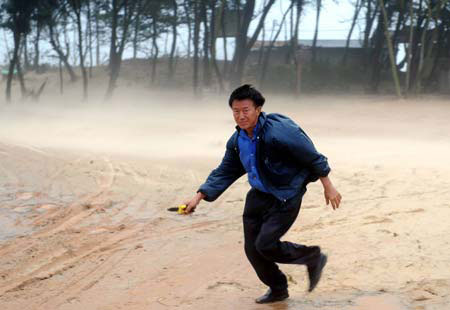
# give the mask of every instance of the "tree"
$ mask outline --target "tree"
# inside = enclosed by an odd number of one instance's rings
[[[11,90],[12,80],[15,68],[20,71],[19,56],[19,52],[21,41],[24,35],[28,34],[30,31],[31,19],[37,7],[38,0],[7,0],[1,5],[1,9],[5,11],[5,22],[1,24],[13,33],[14,45],[13,54],[10,61],[6,89],[6,101],[11,102]],[[25,91],[22,78],[21,83],[23,92]],[[26,94],[22,93],[23,97]]]
[[[316,47],[318,35],[319,27],[319,22],[322,5],[322,0],[316,0],[316,19],[315,28],[312,46],[312,62],[314,63],[316,60]]]
[[[128,37],[130,24],[132,23],[132,19],[135,13],[136,0],[111,0],[111,5],[107,8],[110,10],[106,13],[110,16],[111,24],[111,31],[109,61],[109,78],[108,87],[106,92],[105,99],[110,99],[116,86],[116,83],[119,76],[122,61],[122,57]]]
[[[253,35],[248,40],[248,35],[249,27],[254,15],[255,7],[255,0],[246,0],[244,4],[241,4],[241,1],[238,1],[238,10],[243,13],[241,15],[240,13],[235,41],[235,51],[232,63],[231,76],[231,83],[233,86],[242,84],[242,78],[244,73],[245,63],[250,51],[258,37],[265,21],[265,19],[271,8],[275,2],[275,0],[268,0],[264,7]]]
[[[73,69],[68,59],[69,53],[69,49],[67,48],[65,53],[60,43],[58,27],[61,26],[65,29],[67,23],[68,11],[67,13],[66,3],[60,0],[39,0],[38,3],[37,12],[39,20],[41,20],[42,24],[46,25],[48,30],[48,35],[50,44],[54,50],[57,54],[59,58],[64,65],[70,77],[70,82],[75,82],[78,78]]]

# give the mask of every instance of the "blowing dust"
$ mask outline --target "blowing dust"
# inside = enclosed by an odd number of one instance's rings
[[[47,95],[38,103],[0,104],[0,204],[2,219],[0,250],[0,308],[5,309],[108,309],[125,307],[129,309],[165,309],[172,306],[181,309],[256,309],[252,299],[264,291],[243,253],[241,218],[244,197],[250,186],[243,177],[214,203],[202,202],[193,216],[181,217],[164,211],[188,199],[220,161],[235,124],[227,102],[227,95],[206,94],[200,99],[178,92],[120,89],[112,102],[103,102],[96,94],[87,102],[78,102],[71,96]],[[266,93],[266,103],[262,111],[285,114],[295,120],[313,140],[317,149],[329,158],[332,180],[343,196],[342,208],[335,212],[325,205],[320,185],[310,183],[298,220],[285,238],[307,244],[319,244],[330,257],[322,282],[313,294],[307,296],[305,270],[294,266],[281,266],[289,274],[291,298],[281,309],[359,309],[363,306],[391,304],[393,309],[447,309],[450,302],[449,244],[450,228],[444,219],[450,217],[450,167],[447,163],[450,153],[450,110],[445,98],[429,97],[400,101],[387,97],[339,96],[308,96],[295,98]]]

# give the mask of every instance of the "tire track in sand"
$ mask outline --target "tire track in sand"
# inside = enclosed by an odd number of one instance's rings
[[[87,205],[95,205],[95,201],[112,186],[115,176],[114,167],[109,159],[103,158],[105,163],[108,168],[108,172],[104,175],[99,176],[98,189],[93,193],[86,195],[65,208],[61,208],[51,216],[54,224],[50,224],[40,231],[32,235],[29,241],[21,242],[15,242],[13,247],[0,249],[0,256],[5,256],[15,250],[19,253],[24,253],[31,247],[37,247],[41,244],[45,244],[45,241],[54,236],[73,227],[92,214],[97,211],[98,207],[92,208],[86,208]],[[20,274],[9,281],[0,285],[0,296],[9,291],[16,289],[20,289],[40,279],[44,279],[50,277],[63,271],[71,265],[80,255],[75,256],[75,260],[71,251],[63,251],[59,248],[45,253],[40,259],[43,262],[39,264],[29,260],[17,266],[15,271]],[[98,250],[105,245],[101,245],[87,251],[88,253]],[[25,270],[25,274],[21,273],[21,270]],[[87,254],[82,253],[81,258]]]

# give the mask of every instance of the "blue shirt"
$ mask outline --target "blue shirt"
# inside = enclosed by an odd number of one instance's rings
[[[239,151],[239,156],[242,163],[245,169],[248,174],[248,178],[250,185],[260,191],[268,193],[267,189],[266,189],[262,183],[257,169],[256,162],[256,145],[258,141],[257,136],[259,129],[259,124],[258,122],[253,131],[253,136],[254,137],[250,138],[245,130],[240,130],[238,139]]]

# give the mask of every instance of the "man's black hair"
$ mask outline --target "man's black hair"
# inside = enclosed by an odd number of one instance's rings
[[[249,99],[253,101],[256,108],[257,107],[261,107],[265,104],[265,99],[259,91],[255,89],[252,85],[248,84],[244,84],[233,91],[230,96],[229,101],[229,106],[232,107],[232,104],[234,100],[242,100]]]

